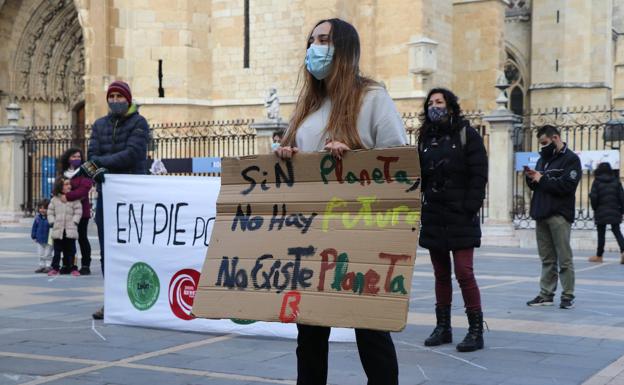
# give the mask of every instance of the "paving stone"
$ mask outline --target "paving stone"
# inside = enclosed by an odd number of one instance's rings
[[[12,375],[17,374],[35,376],[48,376],[71,370],[82,368],[88,365],[75,363],[41,360],[34,360],[25,358],[5,357],[0,358],[0,372],[3,376],[7,374]]]
[[[489,247],[476,250],[475,269],[480,286],[486,321],[492,319],[492,330],[484,334],[486,349],[471,353],[458,353],[454,348],[466,332],[462,297],[455,281],[452,308],[455,342],[430,350],[421,345],[435,325],[408,325],[401,333],[392,333],[399,361],[401,385],[454,385],[527,385],[554,384],[579,385],[624,355],[624,342],[621,338],[593,338],[596,327],[612,327],[614,331],[624,333],[624,288],[621,284],[624,267],[618,264],[606,264],[597,267],[585,261],[588,253],[575,253],[578,283],[576,309],[564,311],[556,306],[545,308],[530,308],[524,303],[536,295],[539,289],[540,264],[535,250]],[[2,256],[0,267],[0,285],[19,286],[35,297],[52,299],[44,303],[28,303],[12,308],[3,308],[0,292],[0,385],[25,383],[42,376],[65,372],[85,365],[72,363],[5,357],[3,352],[69,357],[111,362],[114,366],[49,382],[53,385],[102,385],[191,384],[260,385],[263,381],[218,379],[194,375],[121,367],[115,361],[214,337],[219,334],[187,332],[95,323],[96,330],[105,337],[106,342],[91,330],[91,313],[101,305],[103,279],[99,273],[86,277],[60,277],[54,280],[31,273],[36,259],[27,228],[19,231],[11,230],[17,236],[1,239],[0,252],[21,252],[14,257]],[[277,338],[240,336],[195,348],[158,355],[135,363],[154,366],[294,380],[296,376],[296,341]],[[360,385],[366,382],[355,343],[330,343],[329,383],[335,385]],[[432,268],[425,253],[419,253],[424,262],[416,264],[410,311],[430,315],[434,313],[435,300]],[[530,325],[564,325],[563,332],[574,326],[574,335],[548,335]],[[495,325],[509,325],[523,320],[530,321],[528,329],[498,330]]]
[[[77,376],[73,379],[76,383],[89,384],[138,385],[155,384],[178,385],[238,385],[249,384],[250,382],[246,380],[242,380],[204,377],[184,374],[169,373],[158,371],[147,370],[128,368],[115,367],[111,368],[107,368]],[[67,383],[66,379],[48,383],[50,385],[63,385]],[[260,384],[266,385],[268,383],[265,382]]]

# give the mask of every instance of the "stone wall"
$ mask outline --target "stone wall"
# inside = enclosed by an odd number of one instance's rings
[[[521,68],[522,74],[526,82],[530,82],[531,37],[531,27],[530,14],[526,19],[519,17],[506,17],[504,29],[505,45],[507,50],[513,54]]]
[[[613,47],[614,71],[613,91],[612,93],[615,107],[620,109],[624,108],[624,0],[613,0],[613,32],[614,36]]]
[[[614,41],[611,29],[624,28],[624,0],[569,0],[563,4],[558,0],[534,1],[530,20],[505,24],[506,0],[442,0],[433,2],[418,0],[317,0],[255,0],[249,2],[249,68],[244,68],[244,0],[73,0],[84,38],[86,123],[106,113],[105,89],[112,80],[121,79],[129,82],[144,114],[152,121],[190,121],[264,117],[263,102],[269,87],[276,87],[279,91],[282,117],[289,117],[298,92],[297,79],[302,69],[306,39],[314,23],[322,18],[339,17],[355,24],[361,39],[361,69],[364,74],[384,83],[402,112],[420,110],[425,91],[434,86],[450,87],[460,96],[464,109],[493,109],[496,92],[492,87],[505,58],[505,47],[514,53],[526,70],[526,80],[532,82],[531,107],[558,107],[565,105],[610,104],[612,95],[624,98],[624,80],[622,37]],[[0,53],[0,122],[6,119],[4,110],[16,75],[11,67],[17,44],[33,11],[43,0],[6,1],[0,10],[0,39],[9,43]],[[27,101],[22,106],[26,124],[67,124],[72,122],[72,104]],[[437,70],[423,81],[409,71],[409,41],[425,37],[437,42]],[[158,97],[158,60],[163,62],[164,99]],[[555,60],[559,60],[559,71],[555,71]],[[556,10],[561,18],[556,24]]]
[[[479,110],[490,111],[496,106],[495,101],[497,94],[494,85],[505,60],[504,24],[506,2],[499,0],[485,0],[481,1],[469,0],[455,0],[453,7],[453,90],[459,95],[462,108],[466,110]]]
[[[244,0],[74,0],[81,28],[84,36],[86,122],[90,123],[107,112],[105,89],[111,81],[119,79],[129,82],[143,114],[152,122],[173,121],[222,120],[238,118],[263,118],[263,102],[269,87],[277,87],[282,107],[281,114],[286,118],[290,115],[299,90],[297,80],[302,68],[307,36],[315,22],[322,18],[340,17],[354,24],[360,35],[362,47],[361,68],[364,74],[384,83],[401,110],[406,112],[420,109],[426,89],[432,86],[452,86],[453,70],[453,1],[447,0],[432,3],[407,0],[365,0],[356,2],[344,0],[322,0],[314,2],[299,0],[259,0],[250,2],[249,68],[244,68]],[[437,71],[423,84],[409,70],[409,41],[420,36],[437,41]],[[55,124],[70,124],[73,106],[51,106],[39,103],[25,104],[22,110],[28,123],[46,124],[52,117]],[[158,60],[163,62],[163,78],[164,98],[158,98]],[[22,8],[13,10],[6,4],[2,10],[3,21],[19,11],[23,14],[27,10],[22,3]],[[0,34],[15,30],[0,21]],[[26,0],[33,8],[41,0]],[[0,68],[5,65],[0,56]],[[0,76],[0,83],[8,81]]]
[[[545,108],[585,105],[609,105],[611,101],[611,89],[613,84],[612,33],[612,0],[572,0],[565,3],[565,8],[559,0],[534,1],[532,18],[531,95],[531,106]]]
[[[429,81],[424,84],[423,91],[427,91],[430,87],[438,86],[447,87],[452,87],[452,76],[454,56],[453,51],[453,1],[436,1],[434,2],[425,2],[426,5],[423,10],[424,16],[422,31],[423,35],[432,39],[438,43],[437,50],[437,69]]]
[[[111,80],[112,73],[111,68],[116,68],[116,60],[111,58],[111,52],[118,54],[118,49],[111,48],[111,38],[119,22],[118,13],[113,12],[112,0],[75,0],[80,22],[83,28],[85,52],[85,108],[86,122],[91,123],[98,117],[103,115],[107,112],[107,108],[105,99],[106,89]]]
[[[315,2],[274,0],[255,1],[250,3],[249,69],[244,67],[244,1],[218,0],[207,1],[177,0],[169,7],[149,1],[111,0],[109,11],[110,39],[108,67],[99,72],[110,74],[108,81],[119,78],[130,82],[136,99],[142,106],[141,111],[150,121],[221,120],[240,118],[262,119],[264,98],[270,86],[278,88],[281,104],[281,115],[287,118],[291,112],[299,90],[297,81],[302,68],[307,37],[316,21],[324,18],[339,17],[353,23],[359,32],[362,45],[361,67],[364,74],[383,82],[405,110],[410,111],[420,105],[424,91],[408,70],[408,43],[411,36],[424,35],[423,26],[424,12],[419,2],[404,0],[367,1],[324,0]],[[451,1],[443,1],[427,10],[432,38],[440,41],[439,70],[433,78],[438,83],[449,85],[451,74]],[[100,98],[98,74],[93,74],[87,97],[95,106],[87,111],[89,121],[105,111],[105,100]],[[163,59],[165,98],[158,98],[157,61]],[[95,55],[102,55],[107,49],[96,49],[107,42],[101,41],[90,44]]]
[[[159,12],[152,2],[115,0],[111,12],[112,37],[110,73],[112,78],[121,78],[130,82],[137,99],[143,106],[141,111],[153,120],[220,120],[242,117],[260,119],[263,115],[262,105],[268,89],[274,85],[279,91],[282,117],[289,117],[298,92],[297,81],[302,68],[307,36],[315,22],[323,18],[340,17],[354,24],[359,32],[362,44],[362,73],[384,82],[392,96],[403,101],[406,110],[412,110],[420,104],[424,91],[408,70],[408,43],[411,36],[427,34],[423,29],[423,11],[419,2],[390,0],[375,2],[371,0],[360,2],[329,0],[314,2],[274,0],[254,1],[250,6],[249,68],[244,68],[244,1],[217,0],[201,2],[187,0],[174,2],[176,9],[169,12]],[[434,32],[432,38],[440,41],[439,70],[434,77],[435,82],[446,85],[450,83],[451,64],[450,43],[451,3],[446,0],[429,9],[429,29]],[[156,62],[163,59],[165,98],[157,98]],[[383,28],[391,23],[395,29]]]

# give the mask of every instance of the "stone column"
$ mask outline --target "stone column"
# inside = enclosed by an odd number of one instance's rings
[[[489,137],[489,161],[488,184],[489,191],[488,204],[488,209],[489,207],[487,224],[512,225],[514,162],[513,139],[514,125],[521,122],[522,118],[512,112],[502,105],[498,97],[497,102],[500,106],[489,115],[482,118],[490,124]],[[506,103],[506,97],[503,103]]]
[[[23,142],[26,132],[24,128],[18,126],[20,108],[16,103],[12,103],[7,106],[8,126],[0,126],[0,164],[3,165],[0,169],[0,221],[13,221],[24,215],[21,207],[24,195],[24,151]]]
[[[613,91],[614,107],[620,109],[624,108],[624,35],[618,34],[616,38],[615,49],[614,72],[614,86]]]

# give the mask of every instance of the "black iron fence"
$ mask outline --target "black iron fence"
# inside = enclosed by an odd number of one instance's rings
[[[214,157],[251,155],[256,153],[255,132],[250,126],[253,120],[237,120],[235,121],[216,121],[162,124],[150,125],[151,137],[148,153],[148,159],[183,159],[199,157]],[[54,180],[60,172],[58,161],[63,152],[71,147],[80,147],[86,154],[92,127],[58,126],[36,126],[28,128],[23,144],[25,157],[24,192],[22,208],[26,214],[32,214],[36,208],[37,202],[50,197]],[[205,172],[196,175],[213,175]],[[191,173],[176,173],[180,175]]]
[[[148,154],[149,159],[185,159],[199,157],[242,156],[256,154],[256,139],[255,132],[250,126],[253,120],[237,120],[235,121],[222,121],[175,123],[150,125],[151,137]],[[32,214],[39,200],[50,197],[54,180],[59,173],[58,160],[65,150],[71,147],[80,147],[86,154],[92,127],[58,126],[35,126],[28,128],[23,144],[25,151],[24,195],[22,207],[26,214]],[[415,145],[420,124],[418,113],[407,113],[402,116],[410,144]],[[464,113],[471,123],[481,134],[488,149],[488,127],[482,120],[484,114],[479,110]],[[488,193],[481,212],[482,220],[488,217]],[[192,175],[216,175],[207,173],[195,173]],[[187,171],[176,175],[191,175]]]
[[[537,129],[546,124],[554,125],[561,130],[562,140],[567,143],[568,147],[575,152],[613,150],[620,152],[624,138],[624,127],[616,121],[620,114],[609,107],[554,109],[532,111],[524,114],[522,123],[517,126],[514,131],[514,152],[539,152],[539,144],[536,137]],[[593,180],[592,171],[597,165],[598,160],[588,161],[583,164],[583,175],[576,192],[575,220],[573,228],[580,229],[594,229],[593,214],[588,196]],[[517,170],[515,174],[513,189],[513,222],[516,228],[534,228],[535,224],[531,219],[529,213],[532,193],[525,183],[523,171]]]
[[[557,109],[531,111],[523,115],[523,121],[515,127],[513,138],[515,152],[537,152],[539,147],[535,134],[538,128],[545,124],[553,124],[561,130],[563,139],[574,152],[616,150],[620,156],[624,139],[624,123],[618,121],[620,114],[611,107],[593,108]],[[256,137],[250,120],[222,121],[158,124],[151,126],[151,139],[148,153],[149,159],[172,159],[252,155],[256,153]],[[38,201],[50,196],[54,179],[59,174],[58,158],[68,147],[78,147],[87,150],[90,136],[90,127],[60,126],[29,126],[23,143],[25,159],[23,210],[28,214],[32,214]],[[576,209],[574,229],[594,229],[593,214],[588,197],[593,180],[592,171],[597,164],[584,164],[583,175],[576,193]],[[516,228],[533,228],[534,224],[529,215],[531,192],[526,185],[522,170],[514,171],[512,220]],[[483,120],[484,114],[480,111],[464,113],[471,123],[481,134],[488,150],[489,139],[488,126]],[[407,113],[402,116],[410,144],[415,144],[420,121],[417,113]],[[488,217],[489,193],[480,214],[483,219]],[[197,175],[214,175],[205,173]]]
[[[84,135],[84,130],[73,126],[36,126],[28,128],[23,142],[25,171],[24,176],[24,194],[22,208],[26,214],[31,214],[36,208],[37,202],[45,198],[50,198],[54,181],[58,173],[58,160],[64,151],[72,147],[86,148],[87,142]]]
[[[234,121],[220,121],[164,124],[151,126],[152,138],[148,153],[148,157],[152,159],[166,159],[208,157],[241,156],[256,154],[255,140],[256,136],[255,131],[251,126],[252,120],[236,120]],[[193,175],[205,175],[202,173]]]

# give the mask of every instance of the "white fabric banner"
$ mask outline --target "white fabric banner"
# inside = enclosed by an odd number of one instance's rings
[[[216,203],[220,187],[220,179],[213,177],[126,175],[109,174],[103,186],[105,245],[105,323],[130,325],[181,330],[297,338],[296,325],[242,320],[217,320],[195,319],[190,313],[199,277],[209,243],[216,211]],[[354,341],[353,329],[332,328],[331,340],[336,341]]]

